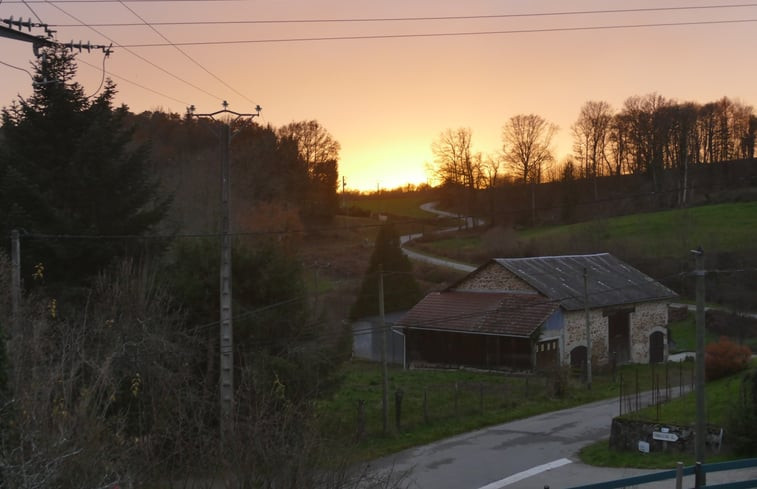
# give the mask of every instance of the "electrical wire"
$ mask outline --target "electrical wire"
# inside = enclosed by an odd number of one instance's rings
[[[402,22],[420,22],[460,20],[481,20],[536,17],[592,15],[604,14],[633,13],[717,9],[746,8],[757,7],[757,3],[742,4],[714,5],[665,7],[591,10],[575,11],[541,12],[514,14],[493,14],[446,16],[394,17],[362,18],[357,17],[347,18],[291,19],[268,19],[217,21],[186,21],[164,22],[152,22],[151,25],[162,26],[234,25],[243,24],[305,24],[328,23],[379,23]],[[137,23],[115,22],[90,24],[97,27],[122,27],[143,25]],[[75,24],[51,24],[55,27],[79,27]]]
[[[0,60],[0,64],[1,64],[14,69],[25,72],[34,82],[34,78],[30,71],[29,71],[25,69]]]
[[[634,24],[590,26],[543,28],[503,30],[451,32],[392,34],[358,35],[275,38],[219,41],[194,41],[174,43],[178,46],[229,45],[275,43],[305,42],[341,41],[364,40],[409,39],[447,37],[462,37],[543,33],[591,31],[628,29],[691,26],[756,23],[757,18],[752,19],[719,20]],[[163,43],[145,43],[120,45],[125,48],[165,47],[170,45]]]
[[[135,16],[142,21],[143,25],[147,26],[162,38],[193,63],[226,87],[249,102],[255,104],[251,99],[231,86],[196,60],[185,51],[175,44],[144,18],[126,4],[123,0],[119,0],[119,3],[128,10]]]
[[[53,3],[49,3],[54,7],[66,15],[78,22],[83,26],[88,28],[99,35],[107,39],[115,45],[123,49],[144,62],[177,80],[197,90],[218,100],[222,100],[224,99],[176,75],[159,65],[131,50],[129,46],[122,45],[97,29],[86,24],[85,22]],[[163,44],[163,46],[170,46],[170,44]]]
[[[77,3],[117,3],[121,0],[5,0],[5,4],[18,4],[22,3],[41,4],[45,3],[48,4],[62,3],[64,4],[68,3],[72,4]],[[136,3],[144,2],[149,3],[190,3],[194,2],[211,3],[217,3],[235,1],[241,1],[239,0],[128,0],[129,2]]]
[[[37,19],[41,24],[43,22],[40,17],[32,7],[30,6],[28,1],[26,0],[22,0],[22,2],[32,13]]]
[[[106,76],[105,63],[105,62],[108,57],[109,53],[107,51],[103,53],[102,70],[102,74],[100,83],[97,89],[90,95],[85,98],[90,99],[93,97],[100,91],[104,84]]]
[[[185,105],[190,105],[190,103],[176,98],[170,95],[161,92],[124,77],[116,74],[112,72],[107,72],[108,75],[112,77],[147,91],[165,98],[179,103]],[[95,69],[99,70],[99,67],[86,61],[77,58],[77,63],[82,63]]]

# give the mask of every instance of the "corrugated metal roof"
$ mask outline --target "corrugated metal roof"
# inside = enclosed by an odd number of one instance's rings
[[[416,329],[426,329],[520,337],[530,337],[554,312],[559,307],[556,303],[536,294],[489,292],[443,291],[430,293],[415,306],[398,322],[398,326]]]
[[[607,253],[601,254],[499,259],[493,260],[515,274],[548,298],[558,302],[565,310],[577,310],[585,307],[584,270],[587,271],[588,302],[590,308],[597,308],[669,299],[677,296],[677,294],[645,274]]]

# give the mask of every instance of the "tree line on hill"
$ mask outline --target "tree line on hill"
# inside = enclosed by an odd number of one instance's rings
[[[502,127],[502,149],[496,154],[485,155],[472,149],[472,131],[466,128],[444,130],[432,143],[434,162],[430,169],[442,187],[448,189],[448,198],[472,212],[475,207],[476,191],[493,189],[508,184],[521,184],[530,188],[531,217],[535,218],[537,202],[535,187],[545,182],[584,179],[592,182],[591,194],[596,201],[601,198],[598,182],[599,178],[632,175],[643,176],[651,182],[651,192],[664,192],[672,174],[679,191],[677,198],[681,206],[687,202],[691,168],[710,163],[754,158],[757,118],[752,107],[726,97],[711,103],[680,102],[655,94],[629,97],[617,113],[605,101],[590,101],[583,104],[576,122],[570,127],[573,138],[573,152],[559,166],[551,146],[558,127],[536,114],[521,114],[511,117]]]

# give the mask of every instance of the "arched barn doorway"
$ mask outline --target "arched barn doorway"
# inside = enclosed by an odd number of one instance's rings
[[[664,362],[665,334],[658,331],[651,334],[649,338],[649,359],[650,363],[660,363]]]

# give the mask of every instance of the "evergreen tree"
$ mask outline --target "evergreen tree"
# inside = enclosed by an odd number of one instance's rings
[[[147,146],[132,147],[132,131],[123,124],[128,109],[124,106],[113,109],[115,86],[109,79],[96,98],[87,98],[81,85],[72,81],[76,72],[74,56],[70,51],[59,48],[46,49],[35,65],[33,94],[27,99],[20,99],[2,110],[3,141],[0,150],[0,188],[5,196],[0,201],[0,234],[6,237],[11,229],[18,228],[32,234],[61,235],[140,235],[153,229],[166,213],[170,199],[158,196],[157,182],[149,175]],[[78,282],[98,272],[115,257],[136,253],[133,244],[115,240],[43,240],[25,241],[22,265],[27,273],[36,262],[45,265],[47,282],[65,278],[66,282]]]
[[[377,235],[373,252],[356,301],[352,308],[350,316],[354,318],[378,315],[378,282],[379,266],[383,270],[384,300],[384,312],[392,312],[410,309],[421,297],[420,289],[412,273],[412,264],[402,250],[400,244],[400,238],[392,222],[387,222],[380,229]]]

